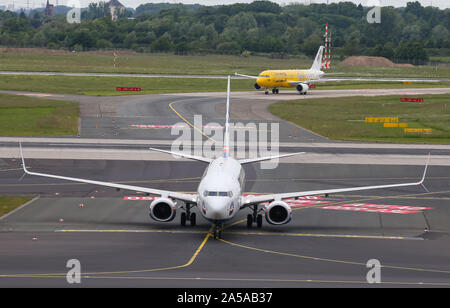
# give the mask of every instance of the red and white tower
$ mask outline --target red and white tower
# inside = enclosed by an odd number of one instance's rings
[[[322,58],[322,62],[321,69],[327,69],[327,55],[328,37],[328,24],[326,24],[324,39],[325,39],[325,47],[324,54]]]
[[[327,69],[330,69],[331,67],[331,44],[332,40],[331,31],[329,35],[328,46],[328,52],[327,65]]]

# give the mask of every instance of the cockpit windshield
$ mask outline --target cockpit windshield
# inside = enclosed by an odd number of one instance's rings
[[[209,191],[205,191],[204,194],[205,197],[212,196],[228,197],[232,197],[232,195],[233,195],[231,191],[225,192]]]

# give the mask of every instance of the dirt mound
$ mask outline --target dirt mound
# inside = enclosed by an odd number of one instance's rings
[[[378,57],[358,56],[351,56],[344,60],[345,61],[340,62],[340,65],[349,66],[363,66],[386,67],[414,67],[413,65],[409,64],[396,64],[389,60],[389,59],[382,57]]]

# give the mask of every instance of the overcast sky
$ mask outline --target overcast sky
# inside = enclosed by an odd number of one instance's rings
[[[254,0],[118,0],[127,7],[135,8],[141,4],[150,3],[159,3],[163,2],[176,3],[192,4],[196,3],[204,5],[230,4],[239,2],[244,3],[249,3]],[[376,1],[378,0],[298,0],[294,1],[290,0],[271,0],[282,5],[293,3],[328,3],[326,2],[333,3],[349,1],[359,4],[365,5],[370,2]],[[30,8],[37,7],[41,7],[46,4],[46,0],[0,0],[0,5],[12,5],[13,1],[16,9],[21,7],[26,8],[28,4]],[[428,6],[432,5],[442,8],[440,9],[450,8],[450,0],[417,0],[424,6]],[[380,0],[383,7],[388,5],[398,7],[400,6],[405,7],[407,2],[416,1],[414,0]],[[49,0],[51,4],[65,5],[70,2],[73,3],[78,0]],[[87,7],[90,2],[98,2],[101,0],[79,0],[81,7]],[[106,2],[110,0],[102,0]]]

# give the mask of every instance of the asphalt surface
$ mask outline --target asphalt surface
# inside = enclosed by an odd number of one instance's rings
[[[327,198],[293,203],[293,221],[285,226],[270,226],[265,222],[262,229],[247,229],[244,220],[250,210],[243,210],[223,231],[223,240],[213,240],[208,232],[211,226],[197,214],[198,226],[180,227],[178,214],[174,221],[164,224],[152,221],[148,216],[149,200],[129,200],[124,197],[143,198],[147,196],[131,192],[28,176],[24,177],[17,157],[0,156],[0,195],[40,195],[37,199],[0,220],[0,287],[28,286],[33,287],[119,287],[330,287],[367,286],[367,262],[374,258],[381,262],[381,286],[397,287],[450,286],[450,187],[450,166],[437,164],[430,167],[424,187],[415,187],[332,195]],[[193,122],[195,114],[204,114],[203,123],[223,123],[223,94],[210,94],[163,95],[103,98],[67,96],[61,98],[79,100],[82,112],[81,136],[72,138],[77,141],[59,146],[56,138],[46,157],[59,148],[103,150],[108,149],[105,143],[94,144],[96,139],[112,144],[112,152],[125,145],[121,140],[136,140],[135,150],[142,150],[142,140],[154,140],[155,144],[167,146],[173,139],[166,129],[124,129],[129,123],[166,124]],[[247,177],[245,190],[249,193],[284,192],[417,181],[423,172],[423,164],[371,164],[370,158],[356,163],[282,163],[274,170],[261,170],[257,164],[245,166]],[[194,192],[206,165],[198,162],[165,160],[87,159],[45,159],[45,155],[39,159],[27,158],[27,166],[34,171],[181,191]],[[336,143],[273,117],[267,111],[267,104],[281,96],[252,96],[237,93],[232,102],[231,119],[244,122],[278,121],[284,151],[327,151],[330,156],[346,158],[353,153],[387,157],[397,154],[413,157],[426,155],[424,147],[356,145]],[[81,285],[73,285],[66,282],[67,262],[72,258],[81,262]],[[33,139],[24,146],[45,149],[52,141],[38,142]],[[446,146],[433,146],[445,160],[449,153]],[[14,140],[6,139],[0,144],[3,149],[12,146]],[[297,139],[290,138],[288,133],[295,128]],[[377,95],[369,90],[366,95]],[[317,150],[311,142],[320,145]]]
[[[148,216],[149,201],[124,200],[125,197],[146,197],[139,194],[81,184],[62,182],[28,176],[23,178],[17,162],[11,161],[1,176],[0,193],[13,193],[40,194],[40,198],[8,216],[0,220],[2,249],[0,253],[0,286],[71,286],[66,281],[66,264],[69,259],[77,259],[82,263],[82,287],[108,286],[183,287],[231,287],[366,286],[366,261],[377,258],[384,267],[381,273],[384,286],[448,286],[450,282],[449,246],[450,216],[449,167],[431,167],[426,182],[427,193],[421,186],[365,193],[332,195],[319,201],[327,203],[307,203],[294,208],[292,223],[282,226],[270,226],[265,222],[262,229],[246,229],[244,218],[250,210],[245,210],[224,229],[222,242],[208,237],[209,223],[201,218],[197,208],[198,226],[179,227],[179,216],[172,222],[163,224],[152,221]],[[296,165],[281,164],[277,170],[265,171],[253,166],[246,166],[247,178],[246,191],[250,193],[280,192],[401,182],[415,180],[422,170],[419,166]],[[34,170],[182,191],[195,191],[205,165],[197,162],[177,162],[75,161],[29,161]],[[349,210],[356,203],[361,206],[371,204],[373,210],[385,209],[386,205],[419,208],[417,212],[405,214],[369,212]],[[325,206],[340,206],[340,209],[326,209]]]

